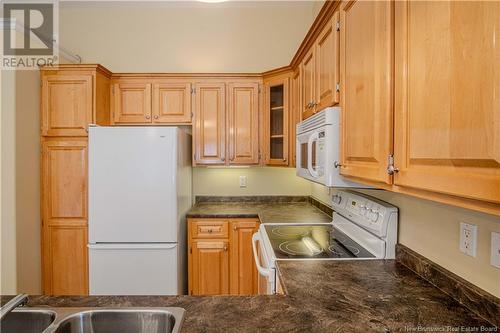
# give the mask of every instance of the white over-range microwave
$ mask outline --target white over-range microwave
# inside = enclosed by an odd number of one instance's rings
[[[297,126],[296,149],[296,174],[301,177],[328,187],[355,188],[368,188],[370,187],[351,182],[340,175],[340,115],[341,109],[338,107],[329,107],[299,123]]]

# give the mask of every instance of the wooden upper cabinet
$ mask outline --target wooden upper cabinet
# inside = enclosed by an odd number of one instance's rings
[[[350,1],[341,4],[341,82],[342,92],[341,105],[342,109],[341,164],[341,174],[360,178],[365,180],[390,184],[393,180],[387,171],[389,154],[392,154],[393,138],[392,80],[393,8],[394,3],[390,1]]]
[[[137,82],[117,81],[112,84],[112,92],[111,107],[114,123],[119,124],[132,124],[151,123],[152,110],[151,99],[151,83],[143,82]]]
[[[258,219],[246,219],[244,220],[236,220],[230,222],[230,228],[231,234],[230,243],[231,247],[230,252],[230,294],[247,295],[257,294],[258,290],[258,283],[257,270],[253,254],[252,243],[252,236],[258,230],[259,224]]]
[[[397,185],[497,203],[500,203],[500,101],[498,97],[500,89],[500,73],[499,69],[500,53],[500,3],[483,1],[473,2],[446,1],[442,2],[397,1],[395,5],[395,66],[395,166],[400,170],[395,175],[394,181]]]
[[[163,83],[153,83],[153,93],[152,100],[153,123],[191,123],[191,84],[189,83],[161,82]]]
[[[195,164],[225,164],[226,152],[226,114],[225,83],[199,83],[195,85],[195,120],[193,132],[194,136],[194,156]]]
[[[289,149],[289,77],[278,77],[265,82],[265,99],[263,117],[263,132],[264,130],[263,141],[264,161],[266,165],[282,166],[288,166],[289,161],[288,157]]]
[[[41,105],[42,113],[41,117],[42,121],[42,135],[47,136],[87,136],[87,125],[93,122],[93,78],[91,74],[63,74],[45,75],[42,71],[42,90]]]
[[[259,164],[259,87],[258,83],[228,83],[228,138],[229,164]]]
[[[340,63],[339,60],[339,30],[336,25],[340,23],[339,12],[334,13],[333,17],[328,23],[320,34],[316,42],[316,49],[315,90],[314,106],[317,113],[325,108],[339,103],[339,93],[337,89],[337,84],[340,83],[339,70]]]
[[[289,144],[289,154],[290,162],[288,166],[295,167],[296,151],[296,125],[301,121],[302,91],[301,71],[299,66],[294,72],[291,79],[290,96],[290,101],[289,133],[290,137]]]
[[[190,263],[191,268],[190,275],[190,295],[216,295],[229,294],[229,245],[227,240],[198,240],[192,242],[191,246],[192,256]]]
[[[302,105],[301,109],[302,117],[301,115],[302,120],[307,118],[314,114],[315,85],[315,60],[316,62],[315,53],[315,48],[313,47],[305,56],[301,64],[302,86]]]

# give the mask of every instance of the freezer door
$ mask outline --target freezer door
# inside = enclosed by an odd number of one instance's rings
[[[89,285],[90,295],[177,295],[182,292],[179,290],[178,261],[178,244],[90,244],[89,249]]]
[[[121,243],[178,242],[178,229],[176,175],[177,171],[177,127],[91,127],[89,131],[89,243]]]

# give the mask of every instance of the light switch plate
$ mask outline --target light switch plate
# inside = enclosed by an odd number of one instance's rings
[[[239,184],[240,188],[246,188],[247,186],[247,177],[245,176],[239,176]]]
[[[492,232],[491,235],[491,265],[495,267],[500,268],[500,233],[494,232]]]
[[[476,257],[477,239],[477,226],[472,224],[461,222],[460,225],[460,251],[472,257]]]

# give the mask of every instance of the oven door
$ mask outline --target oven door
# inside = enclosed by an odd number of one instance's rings
[[[326,136],[326,128],[322,127],[303,133],[297,135],[296,150],[296,174],[301,177],[326,185],[325,170],[326,149],[325,144],[328,144],[325,140]]]
[[[252,241],[253,251],[255,262],[258,272],[258,295],[264,295],[275,294],[276,290],[276,276],[275,269],[270,266],[272,266],[263,244],[259,231],[252,236]]]

